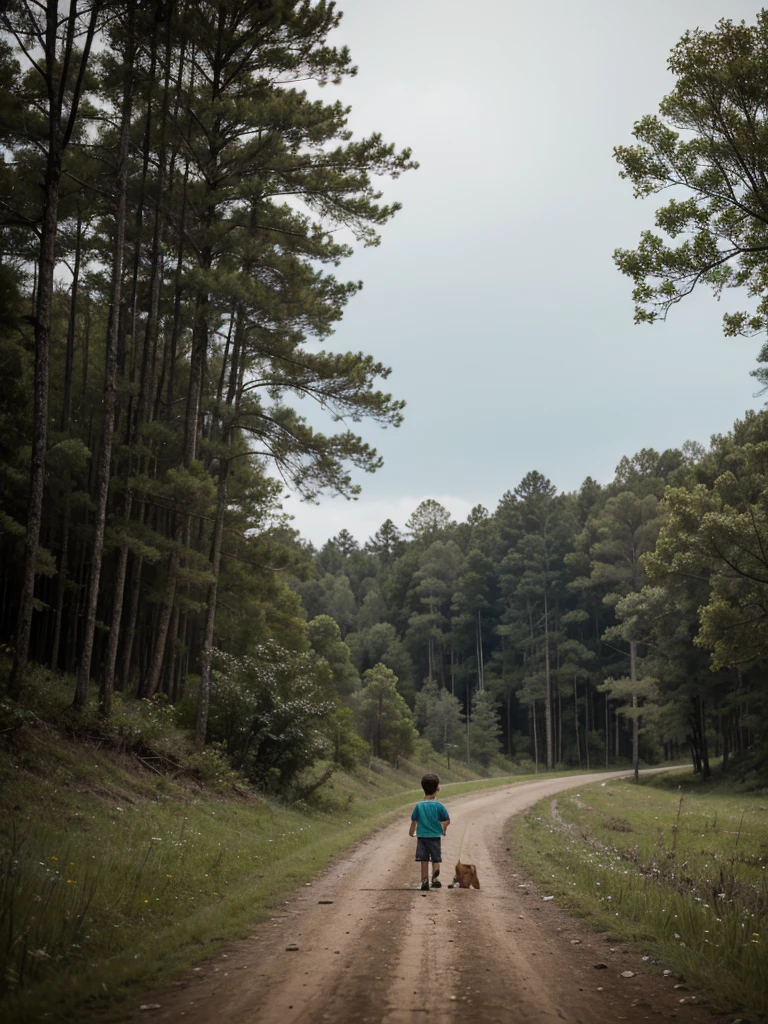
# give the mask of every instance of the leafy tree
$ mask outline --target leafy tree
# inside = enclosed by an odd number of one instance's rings
[[[348,634],[346,638],[352,662],[359,673],[363,674],[380,663],[390,669],[396,675],[398,690],[408,703],[413,701],[413,663],[403,642],[399,639],[395,627],[385,622],[379,622],[359,632]]]
[[[500,754],[500,726],[492,695],[487,692],[479,692],[474,696],[472,704],[472,715],[470,727],[470,747],[472,757],[476,760],[486,769],[490,766],[491,760]]]
[[[412,749],[415,733],[411,711],[397,690],[397,678],[391,670],[380,664],[365,672],[363,676],[363,687],[356,699],[356,709],[362,737],[369,742],[373,756],[387,760],[396,765],[400,756],[406,756]]]
[[[705,654],[689,642],[696,629],[696,610],[705,589],[701,581],[668,579],[665,584],[646,584],[640,592],[627,595],[617,604],[618,634],[624,628],[647,646],[639,688],[644,698],[641,740],[669,744],[671,748],[690,746],[695,770],[708,779],[710,772],[707,715],[711,710],[719,715],[725,710],[723,678],[707,671]]]
[[[378,581],[374,578],[368,577],[363,584],[364,595],[357,614],[356,622],[358,630],[365,630],[387,619],[389,608]]]
[[[351,662],[349,648],[342,639],[338,625],[330,616],[322,615],[310,621],[307,626],[307,633],[310,644],[315,653],[326,662],[331,673],[333,689],[342,697],[349,697],[360,685],[359,675]]]
[[[414,714],[415,720],[423,735],[438,752],[444,753],[447,757],[449,768],[451,752],[459,749],[463,739],[464,730],[462,719],[460,701],[433,680],[427,680],[417,695]]]
[[[644,116],[633,128],[637,144],[614,149],[621,176],[631,181],[636,195],[644,198],[674,189],[681,193],[656,210],[656,226],[661,232],[645,231],[636,250],[617,250],[613,258],[620,270],[634,280],[635,321],[648,322],[665,318],[670,308],[703,283],[719,296],[725,288],[742,288],[757,301],[754,311],[724,315],[724,328],[727,335],[760,333],[768,327],[768,148],[765,143],[768,85],[764,72],[768,51],[768,11],[760,11],[753,26],[724,19],[711,32],[698,29],[686,33],[672,50],[668,65],[676,80],[673,90],[660,102],[660,116]],[[768,346],[760,352],[760,362],[768,361]],[[754,374],[765,381],[765,372],[761,367]]]
[[[731,751],[743,756],[750,745],[757,759],[768,744],[763,724],[768,701],[764,670],[768,649],[766,610],[768,523],[766,516],[766,447],[768,443],[768,416],[765,412],[748,414],[728,435],[714,437],[710,451],[696,461],[686,485],[666,490],[663,521],[655,551],[644,558],[648,576],[661,595],[658,599],[688,612],[685,617],[687,646],[674,648],[678,659],[684,658],[685,672],[679,682],[679,702],[704,774],[708,772],[706,740],[709,727],[716,726],[722,740],[725,764]],[[664,641],[664,619],[656,617],[657,644]],[[710,672],[697,662],[697,654],[709,653]]]
[[[644,581],[644,571],[641,556],[654,548],[659,527],[658,501],[652,493],[643,498],[630,491],[623,491],[607,501],[595,521],[598,539],[591,549],[592,564],[591,579],[610,588],[603,600],[608,606],[615,607],[621,597],[640,590]],[[627,641],[629,648],[629,683],[623,678],[607,680],[607,689],[611,696],[622,701],[629,697],[631,703],[632,735],[632,760],[636,781],[638,777],[639,753],[639,716],[638,707],[641,696],[637,668],[637,637],[631,629],[631,619],[615,633],[608,632],[608,638],[619,635]]]
[[[312,660],[307,654],[287,651],[271,642],[255,649],[254,654],[238,658],[218,652],[217,670],[212,678],[208,727],[210,739],[224,743],[233,764],[253,781],[268,790],[285,790],[301,771],[311,765],[326,752],[325,725],[334,713],[335,705],[322,691],[314,675]]]
[[[451,597],[462,562],[462,553],[454,542],[434,540],[424,553],[414,579],[414,592],[419,602],[419,609],[410,616],[408,634],[413,642],[412,653],[417,656],[417,650],[427,648],[427,678],[439,678],[444,684],[444,636],[449,619]]]

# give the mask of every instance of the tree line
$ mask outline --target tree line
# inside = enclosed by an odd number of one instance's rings
[[[360,421],[399,426],[404,404],[382,389],[390,370],[373,356],[324,348],[360,284],[336,273],[357,245],[375,245],[399,204],[384,202],[380,182],[417,167],[409,150],[349,132],[347,106],[322,92],[357,73],[350,53],[330,41],[342,15],[327,0],[9,0],[0,11],[0,635],[12,659],[7,692],[18,702],[39,664],[75,678],[72,711],[79,715],[94,694],[102,720],[115,718],[117,701],[163,698],[201,746],[215,742],[258,783],[284,787],[312,765],[353,765],[366,751],[393,760],[410,751],[419,733],[437,752],[490,767],[501,754],[548,767],[650,761],[688,753],[705,776],[715,755],[763,778],[768,770],[765,669],[768,634],[767,414],[751,413],[706,448],[695,444],[623,458],[608,485],[589,479],[574,493],[564,493],[535,470],[504,494],[493,512],[478,507],[459,524],[434,500],[419,505],[402,533],[389,520],[362,546],[344,529],[318,552],[299,538],[279,505],[284,484],[308,500],[324,492],[356,496],[355,473],[376,471],[380,456],[357,432]],[[634,250],[617,250],[616,266],[633,280],[637,321],[658,321],[698,286],[746,288],[755,308],[725,317],[726,333],[759,333],[765,326],[768,88],[762,71],[768,51],[768,13],[751,26],[730,23],[686,34],[669,58],[676,85],[655,115],[637,122],[634,145],[615,149],[619,168],[641,198],[678,188]],[[331,428],[316,429],[312,407]]]
[[[356,244],[373,245],[399,205],[383,202],[378,182],[415,166],[408,150],[398,150],[376,133],[356,140],[347,127],[348,107],[322,99],[319,87],[336,85],[357,72],[347,49],[328,43],[341,18],[333,3],[289,0],[203,2],[78,0],[65,4],[20,1],[2,5],[0,53],[2,368],[2,634],[13,641],[12,695],[21,695],[28,658],[77,674],[74,707],[83,707],[91,679],[98,679],[101,710],[108,717],[116,685],[148,699],[161,690],[176,698],[191,666],[200,675],[197,738],[204,743],[214,642],[228,650],[271,636],[271,620],[296,613],[279,575],[294,556],[282,525],[278,500],[281,479],[307,499],[324,489],[354,495],[350,468],[373,472],[380,457],[347,423],[400,424],[403,404],[380,388],[389,368],[363,352],[333,353],[322,347],[359,285],[334,273]],[[321,433],[296,406],[306,398],[330,414],[334,429]]]
[[[712,757],[747,759],[755,772],[763,770],[766,751],[764,661],[767,650],[756,629],[754,578],[766,568],[760,552],[768,549],[768,525],[757,511],[768,495],[751,454],[768,443],[768,413],[751,413],[707,449],[692,443],[660,453],[647,449],[619,463],[614,480],[604,487],[589,477],[576,492],[562,493],[535,470],[503,495],[493,513],[478,505],[464,523],[454,523],[445,507],[432,499],[420,503],[401,533],[390,520],[362,547],[344,530],[315,553],[316,577],[295,585],[309,614],[328,613],[338,622],[354,666],[362,673],[380,662],[390,668],[416,712],[416,721],[438,751],[456,750],[464,757],[466,718],[481,717],[483,727],[472,731],[486,759],[494,750],[547,767],[650,763],[690,755],[697,770],[708,776]]]

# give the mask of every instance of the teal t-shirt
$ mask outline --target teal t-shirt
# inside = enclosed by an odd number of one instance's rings
[[[433,799],[420,801],[415,807],[412,813],[412,820],[418,822],[416,833],[417,837],[436,838],[444,836],[441,822],[449,821],[449,815],[447,810],[441,802]]]

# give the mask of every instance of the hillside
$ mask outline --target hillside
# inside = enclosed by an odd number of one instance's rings
[[[195,962],[265,918],[286,892],[312,877],[327,861],[419,796],[418,780],[426,769],[438,770],[451,793],[502,781],[472,779],[463,765],[448,769],[439,757],[427,765],[402,760],[397,768],[374,759],[354,773],[338,771],[311,795],[311,803],[288,804],[259,795],[211,752],[180,758],[177,737],[159,736],[158,722],[145,723],[145,735],[132,741],[88,726],[44,721],[35,711],[17,711],[15,720],[4,714],[0,752],[0,888],[3,969],[2,1016],[17,1023],[36,1020],[56,1006],[56,1020],[82,1020],[85,1004],[95,1013],[187,964]]]

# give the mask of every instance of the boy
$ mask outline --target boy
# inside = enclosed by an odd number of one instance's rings
[[[416,861],[421,863],[421,891],[428,891],[430,887],[429,874],[429,861],[433,863],[431,886],[438,889],[442,884],[439,880],[441,857],[441,839],[450,823],[448,812],[444,805],[434,798],[439,791],[439,777],[433,773],[428,773],[423,776],[421,783],[426,799],[417,803],[412,813],[409,836],[417,835]]]

